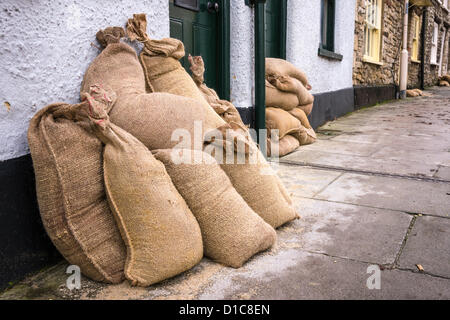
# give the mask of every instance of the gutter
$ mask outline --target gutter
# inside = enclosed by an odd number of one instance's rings
[[[425,58],[426,38],[426,26],[427,18],[428,8],[425,7],[423,11],[422,20],[422,24],[421,37],[422,41],[421,46],[421,59],[420,78],[420,89],[423,90],[425,89]]]
[[[265,115],[265,4],[266,0],[246,0],[246,4],[254,7],[254,20],[255,54],[255,127],[257,134],[257,138],[262,154],[267,155],[267,135],[263,134],[266,128],[265,123],[266,118]]]

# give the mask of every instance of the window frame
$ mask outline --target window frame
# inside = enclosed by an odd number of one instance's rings
[[[364,53],[363,60],[366,62],[376,63],[380,64],[382,60],[382,34],[383,10],[383,0],[365,0],[366,8],[366,16],[364,22]],[[372,15],[369,17],[371,9]]]
[[[336,52],[335,44],[335,40],[336,8],[336,0],[321,0],[321,9],[320,32],[320,40],[318,54],[320,56],[334,60],[342,61],[343,57],[342,55]]]
[[[333,52],[335,51],[335,0],[321,0],[321,35],[320,48]],[[323,36],[326,31],[326,37]],[[324,16],[326,12],[326,17]]]
[[[414,30],[412,42],[411,56],[411,60],[414,62],[419,62],[419,49],[420,29],[420,17],[414,14],[413,19],[413,24]]]
[[[439,35],[439,24],[436,22],[434,22],[433,28],[433,32],[431,42],[430,62],[430,64],[435,65],[439,64],[438,63],[437,58],[437,54]]]

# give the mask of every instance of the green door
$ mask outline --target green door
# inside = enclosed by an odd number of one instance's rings
[[[170,0],[169,6],[170,16],[170,36],[180,40],[184,43],[186,55],[181,61],[185,69],[190,73],[187,55],[202,55],[205,65],[205,82],[207,86],[214,89],[220,93],[220,74],[219,70],[220,58],[218,53],[219,47],[218,40],[220,37],[218,35],[218,26],[220,6],[213,1],[199,0],[186,0],[182,1]]]
[[[265,45],[266,57],[280,58],[285,59],[286,42],[286,0],[267,0],[265,8],[265,35],[266,43]]]

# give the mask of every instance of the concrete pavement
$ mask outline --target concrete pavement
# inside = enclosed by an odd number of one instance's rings
[[[302,218],[279,229],[277,243],[274,248],[253,258],[240,269],[228,268],[206,259],[188,272],[149,288],[131,288],[127,282],[117,285],[102,285],[82,277],[82,289],[69,291],[65,286],[67,263],[61,263],[28,278],[0,295],[0,299],[251,299],[450,299],[450,90],[446,88],[433,88],[431,97],[412,98],[363,109],[324,125],[318,131],[319,140],[315,144],[303,147],[282,159],[275,167],[292,196]],[[380,289],[367,288],[368,267],[373,265],[380,267]],[[419,271],[417,265],[421,265],[424,271]]]

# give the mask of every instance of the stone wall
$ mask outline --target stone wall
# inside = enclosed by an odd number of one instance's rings
[[[354,54],[353,85],[387,85],[394,84],[398,78],[398,63],[400,55],[400,51],[402,23],[401,19],[403,6],[399,0],[387,0],[383,1],[383,14],[381,36],[381,65],[363,61],[365,44],[364,33],[364,24],[366,12],[365,0],[357,0],[357,4],[355,22],[355,39]]]
[[[381,64],[376,64],[364,61],[364,23],[366,11],[365,0],[357,0],[355,23],[355,41],[353,75],[353,81],[354,85],[370,86],[375,85],[398,85],[402,38],[403,0],[383,0],[382,36],[381,45]],[[421,82],[422,34],[423,12],[427,10],[426,21],[426,38],[425,45],[424,86],[434,86],[438,80],[439,65],[431,65],[431,47],[434,21],[439,22],[438,55],[437,60],[439,64],[441,53],[441,46],[444,40],[443,61],[443,70],[446,71],[449,58],[449,49],[450,15],[437,0],[432,0],[433,6],[426,8],[420,8],[410,5],[409,13],[408,42],[409,59],[408,74],[408,88],[415,88],[420,86]],[[420,23],[419,50],[418,61],[411,61],[412,46],[414,30],[413,25],[413,18],[416,14],[419,18]],[[443,39],[444,28],[447,29],[446,39]]]
[[[444,40],[446,43],[443,54],[443,63],[446,63],[445,56],[448,56],[448,45],[449,39],[448,34],[450,31],[448,28],[450,23],[450,15],[448,11],[444,9],[438,1],[433,0],[433,6],[427,8],[426,30],[425,59],[425,73],[424,82],[425,86],[429,86],[436,85],[438,81],[439,64],[441,56],[441,47]],[[437,60],[438,64],[431,64],[431,55],[432,39],[434,24],[435,21],[439,24],[438,44],[437,55]],[[443,38],[444,30],[447,29],[447,35],[445,41]]]

